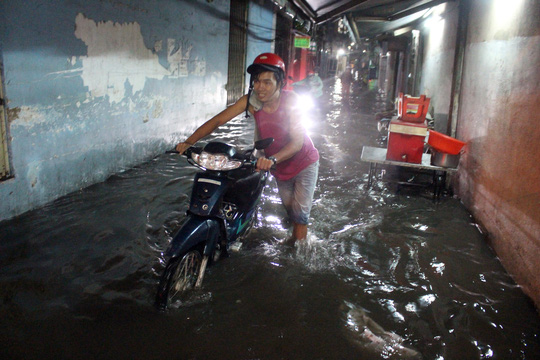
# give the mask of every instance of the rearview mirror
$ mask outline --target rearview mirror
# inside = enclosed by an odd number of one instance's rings
[[[259,150],[263,150],[265,149],[273,143],[274,139],[272,138],[264,138],[266,139],[262,139],[255,142],[255,149]]]

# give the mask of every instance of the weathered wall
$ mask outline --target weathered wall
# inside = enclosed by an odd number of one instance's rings
[[[246,60],[247,64],[251,64],[257,55],[266,52],[272,52],[274,48],[275,24],[275,15],[271,9],[260,5],[256,3],[252,2],[249,4],[248,21],[248,34],[247,53]]]
[[[503,1],[495,0],[482,0],[471,2],[458,121],[457,137],[467,142],[466,151],[461,160],[458,178],[458,193],[465,204],[488,231],[488,237],[505,267],[540,308],[540,167],[538,163],[540,158],[540,13],[540,2],[536,0]]]
[[[430,97],[430,112],[433,116],[435,120],[435,130],[446,133],[448,121],[451,97],[453,69],[454,63],[457,28],[459,14],[457,2],[452,2],[440,5],[434,8],[430,18],[423,22],[421,31],[424,47],[422,73],[420,85],[420,94],[424,94]]]
[[[0,183],[0,219],[6,219],[85,186],[105,179],[111,174],[139,163],[166,149],[206,119],[224,107],[226,96],[224,88],[227,72],[229,2],[225,0],[162,1],[90,0],[56,1],[34,1],[30,7],[25,0],[1,1],[0,54],[3,58],[9,127],[11,138],[10,149],[14,178]]]
[[[266,52],[272,52],[274,48],[275,24],[275,15],[272,10],[259,4],[250,1],[248,12],[248,31],[246,55],[246,63],[248,67],[259,54]],[[249,89],[249,74],[246,77],[246,89]]]

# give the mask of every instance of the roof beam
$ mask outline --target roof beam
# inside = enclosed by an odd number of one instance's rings
[[[293,4],[299,8],[307,17],[309,17],[311,21],[316,22],[316,14],[315,12],[308,3],[304,0],[292,0]]]
[[[355,41],[358,45],[361,41],[361,38],[359,33],[358,28],[356,23],[352,17],[351,13],[347,13],[346,16],[352,31],[354,39],[355,37]]]
[[[333,18],[337,17],[359,5],[369,0],[354,0],[348,2],[343,5],[340,6],[333,10],[328,12],[323,15],[319,16],[316,17],[315,22],[318,24],[320,24],[333,19]]]
[[[394,20],[402,18],[416,13],[420,11],[428,9],[446,2],[454,1],[456,0],[434,0],[424,4],[410,8],[406,10],[399,12],[394,15],[389,17],[388,20]]]

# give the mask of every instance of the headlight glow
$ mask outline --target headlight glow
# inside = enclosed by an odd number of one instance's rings
[[[298,96],[297,102],[296,106],[302,111],[305,112],[309,111],[315,107],[315,104],[313,99],[310,95],[306,95],[302,94]]]
[[[233,160],[223,154],[212,154],[204,151],[200,154],[192,153],[192,158],[197,164],[206,169],[211,170],[230,170],[239,168],[242,164],[242,162],[237,160]]]
[[[312,112],[315,107],[315,103],[313,97],[308,94],[299,94],[296,101],[295,108],[297,109],[300,116],[300,120],[305,129],[310,130],[314,125],[312,120],[313,114]]]

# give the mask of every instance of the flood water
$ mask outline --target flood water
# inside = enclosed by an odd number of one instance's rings
[[[289,234],[281,222],[284,216],[273,180],[265,190],[255,229],[243,241],[243,248],[209,268],[201,290],[193,291],[185,302],[162,314],[152,307],[156,288],[164,263],[162,254],[184,218],[194,169],[178,155],[164,154],[133,169],[110,177],[107,181],[68,195],[42,208],[0,223],[0,359],[475,359],[540,359],[540,321],[535,307],[505,271],[472,218],[457,198],[447,195],[434,203],[428,188],[398,187],[388,182],[377,181],[371,189],[366,189],[368,165],[360,161],[362,145],[380,146],[374,115],[382,106],[375,92],[355,88],[348,107],[342,101],[339,82],[327,84],[324,103],[309,129],[321,155],[320,176],[313,209],[309,240],[292,248],[277,243]],[[246,145],[251,142],[253,126],[240,117],[214,136],[235,144]]]

